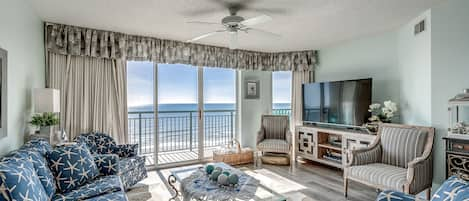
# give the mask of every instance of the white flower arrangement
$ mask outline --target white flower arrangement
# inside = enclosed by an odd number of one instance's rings
[[[371,122],[381,122],[390,123],[397,112],[398,111],[397,104],[389,100],[388,101],[384,101],[383,105],[385,106],[381,107],[381,104],[377,103],[374,103],[369,106],[369,110],[367,111],[371,112],[372,116],[368,119]]]

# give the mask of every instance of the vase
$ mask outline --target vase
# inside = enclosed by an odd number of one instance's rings
[[[50,136],[48,137],[53,138],[53,130],[52,126],[44,126],[40,128],[40,134],[43,135]]]

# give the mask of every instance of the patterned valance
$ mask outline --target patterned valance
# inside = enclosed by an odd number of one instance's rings
[[[307,51],[285,52],[260,52],[241,50],[232,50],[228,48],[182,42],[178,41],[131,35],[120,33],[73,26],[50,23],[46,23],[45,28],[47,50],[54,53],[105,58],[133,60],[148,60],[160,63],[179,63],[197,66],[222,67],[243,70],[260,70],[279,71],[283,70],[304,71],[308,70],[312,71],[317,63],[317,51],[311,50]]]

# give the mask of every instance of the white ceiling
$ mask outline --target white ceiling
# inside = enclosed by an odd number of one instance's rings
[[[339,42],[389,30],[406,23],[441,0],[257,0],[250,6],[257,8],[270,8],[284,11],[280,13],[265,13],[249,11],[241,11],[237,14],[247,19],[264,13],[274,18],[269,22],[255,27],[268,31],[280,34],[281,38],[268,38],[254,34],[239,34],[239,48],[243,49],[272,52],[314,49],[320,49],[335,44]],[[228,15],[228,11],[221,10],[221,6],[209,0],[67,0],[30,0],[40,17],[45,21],[60,23],[155,37],[166,39],[185,41],[194,37],[221,28],[216,25],[198,25],[184,23],[188,21],[197,21],[220,22],[223,17]],[[228,34],[203,39],[198,43],[221,46],[227,46]],[[193,16],[189,13],[212,8],[215,12]]]

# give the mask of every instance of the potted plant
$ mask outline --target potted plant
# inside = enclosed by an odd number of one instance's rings
[[[41,134],[45,134],[49,136],[51,136],[53,133],[53,129],[50,129],[54,126],[59,124],[59,119],[56,115],[56,114],[50,112],[46,112],[41,114],[36,114],[32,116],[32,119],[29,123],[34,126],[38,128],[39,128]]]
[[[378,127],[378,124],[382,122],[383,123],[391,123],[397,112],[398,111],[397,104],[389,100],[388,101],[384,101],[383,106],[379,103],[374,103],[369,106],[369,110],[367,110],[371,113],[371,117],[367,120],[370,122],[366,124],[366,127],[372,132],[376,132]]]

